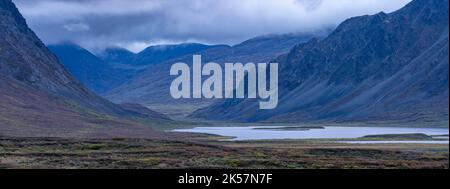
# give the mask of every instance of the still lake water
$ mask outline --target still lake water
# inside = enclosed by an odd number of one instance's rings
[[[325,127],[322,129],[296,130],[284,130],[279,128],[286,128],[283,126],[278,127],[276,126],[253,126],[251,127],[198,127],[190,129],[183,129],[173,130],[176,132],[181,132],[202,133],[218,135],[222,136],[233,137],[233,140],[257,140],[280,139],[334,139],[332,138],[349,139],[358,138],[370,135],[399,134],[403,134],[422,133],[428,135],[449,135],[449,128],[407,128],[385,127]]]
[[[447,141],[342,141],[339,143],[356,144],[449,144],[449,143],[448,139]]]

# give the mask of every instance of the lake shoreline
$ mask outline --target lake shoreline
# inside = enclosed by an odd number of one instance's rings
[[[172,132],[180,132],[208,134],[224,137],[222,140],[236,141],[255,140],[287,140],[291,139],[304,140],[313,140],[317,139],[334,141],[339,140],[344,140],[371,141],[369,140],[384,141],[437,141],[437,143],[442,143],[442,141],[448,141],[448,138],[436,138],[432,136],[448,136],[448,129],[440,128],[424,128],[388,127],[350,127],[336,126],[312,127],[308,126],[304,127],[298,126],[294,127],[290,126],[251,126],[244,127],[238,126],[240,127],[195,127],[191,129],[178,129],[170,131]]]

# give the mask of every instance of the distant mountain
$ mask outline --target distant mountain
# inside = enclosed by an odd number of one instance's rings
[[[214,47],[206,45],[189,43],[174,45],[165,45],[151,46],[137,54],[122,48],[109,48],[97,55],[95,55],[87,50],[73,43],[68,42],[60,44],[50,45],[47,47],[55,54],[68,70],[72,74],[85,86],[98,94],[103,94],[112,89],[117,87],[144,70],[149,66],[163,62],[171,59],[180,57]]]
[[[381,13],[371,16],[362,16],[349,19],[342,23],[336,30],[323,40],[313,40],[295,47],[288,54],[280,56],[276,61],[280,63],[280,99],[279,106],[273,110],[258,110],[258,104],[253,100],[229,100],[217,102],[213,105],[195,112],[191,117],[219,120],[252,122],[257,121],[280,121],[293,122],[317,120],[350,121],[359,121],[376,120],[387,121],[391,120],[432,122],[441,120],[448,123],[449,47],[448,0],[414,0],[402,9],[389,14]]]
[[[140,103],[167,114],[171,114],[174,116],[181,116],[190,114],[197,109],[211,104],[212,100],[193,100],[189,99],[181,100],[174,100],[170,95],[169,90],[170,84],[174,77],[169,76],[169,71],[172,64],[178,62],[192,63],[192,56],[194,53],[190,53],[185,56],[166,61],[166,62],[151,66],[145,71],[139,74],[129,81],[117,88],[112,90],[104,96],[117,103],[125,102]],[[267,62],[275,57],[288,52],[291,48],[300,43],[306,42],[311,38],[324,35],[325,34],[291,34],[287,35],[271,35],[263,36],[251,39],[235,46],[219,45],[196,53],[202,55],[202,61],[205,63],[212,61],[219,63],[236,62]]]
[[[134,75],[136,71],[132,69],[116,68],[96,56],[87,50],[73,43],[62,43],[64,44],[52,45],[47,46],[58,58],[64,65],[65,68],[79,80],[82,84],[98,94],[103,93],[113,88],[118,86]],[[117,53],[117,58],[126,56],[123,52],[122,54]]]
[[[98,57],[104,61],[112,64],[118,64],[131,65],[136,54],[126,49],[120,48],[121,47],[118,47],[114,48],[108,48],[103,51]]]
[[[217,46],[213,46],[195,43],[182,43],[184,44],[170,45],[163,45],[151,46],[138,53],[132,62],[135,65],[150,65],[159,63],[176,58],[195,53],[200,52],[204,50],[216,47]]]
[[[140,52],[135,54],[125,49],[121,48],[109,48],[100,53],[99,58],[106,62],[116,65],[124,65],[133,66],[137,68],[141,68],[151,65],[156,64],[172,59],[181,57],[190,54],[202,51],[210,48],[217,47],[214,45],[207,45],[195,43],[180,43],[182,44],[166,45],[160,45],[150,46]]]
[[[0,135],[19,136],[39,136],[50,137],[54,136],[77,137],[152,137],[160,135],[149,128],[129,120],[137,118],[145,119],[149,117],[136,112],[127,110],[104,99],[95,95],[84,87],[70,74],[64,68],[27,25],[25,20],[21,15],[11,0],[0,0],[0,123]],[[159,119],[148,120],[150,123]]]

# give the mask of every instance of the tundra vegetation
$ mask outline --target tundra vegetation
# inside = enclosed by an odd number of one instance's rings
[[[429,168],[434,169],[449,169],[448,144],[344,144],[319,140],[284,140],[240,142],[217,141],[218,137],[198,135],[176,140],[123,139],[72,139],[50,138],[14,138],[0,137],[0,168],[7,168],[107,168],[130,168],[135,169],[158,168],[275,168],[294,169],[317,168],[332,168],[355,169],[359,168],[376,169],[402,169],[406,168],[417,169]]]

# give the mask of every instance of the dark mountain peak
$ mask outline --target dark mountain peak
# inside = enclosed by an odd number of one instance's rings
[[[144,54],[161,52],[173,50],[203,50],[211,46],[197,43],[180,43],[182,44],[177,44],[161,45],[157,45],[148,47],[139,53],[137,54]]]
[[[32,30],[29,29],[24,19],[18,11],[14,4],[8,0],[2,0],[0,4],[0,36],[2,36],[0,39],[0,60],[1,64],[0,69],[0,74],[2,74],[17,79],[37,88],[44,90],[56,92],[66,92],[74,90],[85,94],[85,91],[76,80],[72,78],[68,72],[61,66],[55,56],[54,57]]]
[[[417,25],[436,25],[434,24],[448,25],[449,10],[448,8],[449,0],[414,0],[402,9],[391,14],[393,16],[398,18],[398,17],[402,18],[406,20],[410,20]]]
[[[15,6],[11,1],[2,0],[0,6],[0,43],[0,75],[14,79],[19,81],[26,85],[46,94],[59,98],[75,102],[83,106],[107,113],[114,113],[125,112],[111,103],[95,95],[80,84],[60,63],[58,59],[41,41],[31,29],[29,29],[23,18]],[[69,45],[63,45],[64,47],[74,49],[74,44]],[[75,46],[78,51],[83,51]]]
[[[207,45],[196,43],[181,43],[183,44],[167,45],[163,45],[151,46],[138,53],[134,59],[133,62],[134,65],[150,65],[159,63],[175,58],[193,54],[216,46]]]
[[[380,25],[398,25],[396,24],[406,25],[410,24],[411,27],[422,27],[430,25],[433,25],[437,27],[448,25],[448,21],[449,11],[448,6],[449,0],[414,0],[398,11],[396,11],[388,14],[383,12],[373,15],[368,15],[355,17],[348,19],[342,23],[337,28],[334,33],[343,31],[343,32],[347,31],[347,28],[353,28],[356,26],[367,28],[368,24],[377,27]]]
[[[321,32],[311,33],[302,33],[280,34],[271,34],[255,37],[247,40],[241,43],[234,46],[232,47],[237,48],[243,46],[247,47],[257,45],[262,46],[273,43],[290,43],[293,41],[301,41],[301,42],[309,40],[312,38],[320,38],[325,36],[329,34],[329,32],[327,31],[319,31]]]
[[[413,15],[420,15],[416,13],[424,12],[424,11],[429,13],[438,12],[440,12],[436,10],[444,11],[442,10],[447,10],[448,13],[448,7],[447,9],[449,2],[449,0],[413,0],[403,8],[393,13],[396,13],[394,14]],[[434,10],[436,11],[431,11]]]
[[[66,51],[74,51],[74,52],[90,54],[90,55],[95,56],[90,52],[77,44],[76,44],[72,42],[64,42],[62,43],[56,44],[52,44],[47,46],[50,50],[55,51],[53,50]]]
[[[439,8],[431,10],[430,8],[437,8],[434,6],[427,6],[416,9],[409,8],[415,4],[425,3],[427,5],[435,3],[430,2],[421,2],[417,3],[413,1],[402,9],[391,14],[381,13],[372,16],[367,15],[351,18],[345,21],[341,24],[326,38],[317,43],[313,41],[310,43],[304,44],[290,52],[288,58],[291,64],[283,64],[282,66],[294,68],[290,69],[290,73],[298,75],[298,78],[291,77],[284,81],[284,84],[288,86],[296,85],[303,82],[312,74],[311,70],[321,73],[320,79],[330,79],[329,81],[337,84],[350,83],[358,83],[370,77],[379,78],[391,75],[407,64],[419,53],[430,46],[430,44],[440,38],[443,32],[448,29],[448,4],[444,4],[447,8]],[[425,19],[423,10],[429,10],[428,12],[435,12],[435,16]],[[372,67],[377,69],[366,70],[365,67]],[[304,59],[312,57],[316,58],[314,60]],[[404,11],[404,9],[409,9],[409,11]],[[317,64],[317,62],[322,62],[322,64]],[[441,1],[439,0],[429,0],[432,1]],[[410,17],[411,10],[413,13]]]
[[[64,66],[71,71],[72,75],[77,73],[73,73],[73,69],[72,66],[76,68],[76,67],[80,67],[79,63],[84,64],[88,64],[94,66],[106,66],[104,62],[103,62],[95,55],[86,49],[74,43],[70,42],[63,42],[65,43],[58,44],[48,45],[48,47],[51,51],[57,55],[60,60],[71,60],[75,62],[82,61],[80,62],[72,65],[68,64],[70,62],[64,61]]]
[[[124,48],[120,47],[111,47],[106,49],[98,55],[101,57],[110,57],[114,58],[123,57],[130,57],[135,55],[136,54]]]
[[[133,60],[136,55],[136,54],[126,49],[119,47],[112,47],[106,49],[102,52],[98,54],[98,57],[104,61],[105,62],[112,64],[120,64],[127,65],[132,64]]]
[[[22,17],[17,8],[12,1],[13,0],[0,0],[0,9],[2,9],[2,14],[8,14],[10,17],[11,18],[15,19],[15,21],[22,30],[28,30],[28,27],[25,26],[27,25],[25,19]]]
[[[280,102],[277,109],[269,111],[258,111],[255,105],[249,100],[237,103],[228,101],[220,102],[196,112],[193,116],[207,118],[246,121],[275,120],[297,121],[306,120],[349,120],[353,121],[374,119],[389,120],[419,120],[432,121],[448,119],[448,0],[415,0],[410,3],[400,10],[388,14],[384,13],[356,17],[348,19],[338,26],[332,33],[322,40],[311,40],[307,43],[298,45],[286,55],[280,56],[277,60],[280,64]]]

